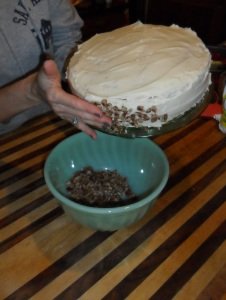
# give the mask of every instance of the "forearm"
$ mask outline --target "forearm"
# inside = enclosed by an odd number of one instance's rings
[[[5,122],[10,119],[17,114],[39,104],[42,100],[39,92],[36,88],[36,81],[37,73],[33,73],[25,78],[15,82],[0,89],[0,123]]]

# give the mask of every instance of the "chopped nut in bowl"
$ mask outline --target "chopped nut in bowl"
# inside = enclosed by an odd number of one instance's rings
[[[113,231],[130,225],[141,219],[148,211],[164,188],[168,179],[169,173],[169,167],[167,158],[164,152],[154,142],[147,138],[137,139],[132,139],[106,134],[101,132],[97,132],[97,138],[95,141],[83,133],[78,133],[67,138],[60,143],[52,150],[47,159],[44,168],[44,175],[46,183],[50,191],[67,214],[71,215],[76,222],[93,229],[103,231]]]
[[[92,206],[99,207],[112,207],[117,206],[126,205],[135,201],[138,199],[130,187],[128,183],[126,178],[122,176],[115,170],[106,170],[94,171],[92,167],[87,167],[75,173],[71,179],[67,183],[67,190],[70,194],[70,198],[79,203]]]

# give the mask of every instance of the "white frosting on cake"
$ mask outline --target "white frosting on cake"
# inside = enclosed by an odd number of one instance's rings
[[[209,71],[211,60],[210,53],[194,31],[188,28],[182,28],[176,25],[168,26],[153,25],[137,22],[131,25],[120,28],[113,31],[96,35],[79,46],[78,50],[71,59],[68,66],[67,75],[73,91],[81,97],[89,101],[99,103],[105,99],[114,106],[127,108],[127,114],[133,114],[138,111],[144,112],[154,107],[151,113],[158,118],[146,119],[138,122],[135,126],[160,127],[162,123],[166,122],[182,114],[201,101],[211,81]],[[124,119],[121,125],[134,126]]]

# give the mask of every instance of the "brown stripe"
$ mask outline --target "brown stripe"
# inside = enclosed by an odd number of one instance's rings
[[[29,193],[31,193],[36,189],[44,185],[45,184],[44,179],[45,178],[41,177],[25,186],[22,188],[2,198],[0,202],[0,208],[1,208],[15,201],[21,197]]]
[[[110,259],[107,258],[99,264],[99,276],[103,276],[103,262],[107,261],[106,265],[112,267],[116,263],[115,259],[117,258],[117,261],[119,261],[123,258],[130,252],[132,251],[141,243],[163,224],[169,220],[172,215],[176,213],[193,198],[194,194],[195,193],[197,194],[199,190],[208,184],[208,182],[212,181],[214,177],[223,172],[223,167],[217,166],[213,171],[209,173],[207,177],[202,179],[195,187],[194,185],[195,192],[192,188],[182,197],[176,200],[163,211],[155,218],[151,220],[151,221],[135,234],[130,237],[127,242],[123,243],[118,249],[114,251],[113,255],[110,255]],[[45,275],[46,270],[39,274],[39,279],[42,278],[42,287],[49,283],[48,279],[45,283],[45,278],[49,277]],[[33,290],[33,281],[31,280],[25,285],[27,290]],[[98,273],[95,269],[95,277],[98,278]],[[77,281],[80,282],[81,287],[82,285],[81,281]],[[54,269],[54,264],[52,266]],[[63,258],[60,260],[63,261]],[[222,162],[220,165],[222,166]],[[87,278],[84,279],[87,280]]]
[[[14,300],[12,299],[20,300],[29,299],[37,292],[47,284],[51,282],[55,278],[58,276],[68,268],[80,260],[92,250],[105,240],[110,237],[113,233],[107,232],[96,232],[85,240],[85,241],[81,243],[76,247],[71,250],[44,271],[40,273],[35,277],[23,286],[7,297],[5,300]]]
[[[26,176],[28,176],[38,169],[38,167],[41,167],[41,163],[37,164],[37,165],[22,171],[11,177],[1,181],[0,183],[0,187],[2,188],[6,186],[11,182],[14,182],[19,177],[20,179]],[[218,146],[219,144],[220,148],[224,146],[225,145],[221,145],[219,141],[219,143],[209,149],[208,148],[208,153],[212,153],[212,150],[214,150],[213,154],[214,153],[219,149]],[[172,146],[173,143],[178,141],[176,137],[175,140],[170,139],[165,142],[165,148],[167,142],[167,146]],[[188,130],[189,133],[191,133],[191,130]],[[195,127],[194,128],[195,130]],[[224,141],[223,142],[224,144]]]
[[[174,183],[175,184],[176,183],[184,177],[190,172],[201,165],[204,161],[209,159],[210,156],[212,156],[226,146],[226,140],[222,140],[217,143],[211,147],[209,148],[192,162],[192,164],[190,164],[182,169],[182,171],[173,176],[170,177],[169,182],[173,182],[170,184],[168,182],[168,186],[170,186]],[[9,181],[14,182],[18,178],[22,178],[29,175],[33,172],[33,167],[35,172],[36,169],[37,171],[37,167],[41,165],[37,163],[37,165],[22,171],[4,181],[0,182],[0,186],[1,188],[9,184]],[[1,204],[0,202],[0,206],[1,208]],[[172,145],[171,142],[170,145]]]
[[[208,299],[210,300],[210,295],[214,296],[215,298],[215,300],[220,300],[218,299],[225,300],[226,292],[226,286],[225,282],[226,278],[226,267],[224,266],[222,266],[222,268],[213,279],[205,288],[202,292],[198,295],[196,300],[204,300]],[[214,300],[213,297],[212,300]],[[222,296],[223,294],[223,298]]]
[[[21,179],[29,176],[33,174],[37,171],[41,169],[42,169],[43,165],[43,161],[40,162],[36,164],[33,164],[32,167],[30,167],[19,172],[12,176],[2,180],[1,182],[0,180],[0,189],[10,186],[12,183],[17,182],[18,178],[19,178],[20,181]]]
[[[12,202],[26,194],[28,193],[26,192],[31,192],[44,184],[44,180],[42,176],[41,178],[33,182],[21,189],[13,193],[8,196],[4,197],[0,203],[0,207],[2,207]],[[167,188],[168,189],[172,188],[175,184],[177,184],[178,180],[182,180],[183,178],[189,174],[190,169],[191,169],[195,168],[193,163],[191,168],[191,165],[187,166],[181,170],[174,176],[170,179]],[[218,165],[220,166],[216,168],[211,172],[209,173],[208,178],[211,174],[211,180],[213,180],[219,173],[224,167],[225,163],[222,162]],[[196,193],[197,192],[203,188],[205,187],[206,183],[202,184],[196,184],[197,186],[195,189]],[[205,154],[200,157],[203,159],[197,159],[197,164],[204,163],[203,160],[205,158]],[[185,205],[182,201],[178,201],[178,205]],[[15,216],[16,215],[7,217],[12,220]],[[174,201],[173,206],[176,207],[176,201]],[[196,168],[199,166],[195,164]],[[209,158],[208,154],[206,158]],[[215,151],[217,150],[213,147]],[[219,147],[216,147],[218,149],[219,151]],[[214,171],[216,169],[218,171]],[[179,207],[178,210],[180,209]],[[169,212],[172,213],[174,212]]]
[[[40,273],[39,281],[40,280],[42,285],[45,286],[47,284],[43,278],[45,277],[44,275],[46,274],[48,277],[48,273],[45,273],[45,272],[47,269]],[[208,150],[205,153],[206,158],[203,159],[203,157],[199,160],[197,160],[198,164],[202,164],[204,161],[209,159]],[[189,174],[194,168],[192,169],[191,167],[190,169],[188,168],[192,166],[186,166],[186,167],[179,171],[176,175],[177,175],[182,172],[183,169],[187,170],[187,174]],[[177,183],[177,181],[175,180],[170,183],[171,186]],[[59,272],[61,273],[63,271],[62,268],[59,267]],[[167,145],[167,140],[165,143],[166,146],[169,145],[171,146],[171,144],[169,142]],[[26,285],[29,289],[29,281]],[[184,177],[188,176],[185,173],[185,175],[183,174]],[[175,209],[180,209],[179,206]],[[62,264],[63,263],[66,261],[62,260]],[[54,264],[50,267],[53,267],[54,270]],[[175,139],[176,143],[178,140],[177,138],[177,140]],[[221,145],[222,147],[223,143],[223,141]],[[212,148],[216,146],[216,145],[212,147],[210,148]],[[162,221],[165,222],[166,219]],[[17,299],[18,299],[18,297],[14,298]],[[44,284],[43,282],[42,280],[44,280]],[[22,234],[21,237],[23,238]],[[174,178],[176,178],[175,175]],[[33,280],[32,278],[31,282]],[[172,142],[172,137],[171,140]],[[202,156],[201,154],[200,157]],[[160,219],[159,222],[160,224]],[[53,276],[55,279],[54,275]],[[31,294],[32,296],[32,291]],[[189,133],[191,133],[190,131]],[[197,168],[197,165],[196,166]],[[216,175],[217,177],[217,174]],[[213,177],[214,179],[214,176]],[[180,178],[181,180],[181,177]],[[32,284],[31,285],[32,287]]]
[[[195,159],[190,163],[181,169],[175,174],[171,176],[170,176],[166,189],[167,190],[179,182],[193,171],[198,168],[207,161],[208,161],[209,158],[213,156],[222,149],[226,146],[226,139],[223,139],[209,148],[203,153],[202,153]]]
[[[157,249],[149,256],[137,267],[127,276],[113,289],[103,298],[103,300],[118,299],[124,299],[137,287],[142,283],[144,279],[152,273],[178,246],[184,241],[217,209],[224,203],[224,196],[226,192],[226,188],[224,188],[216,195],[203,207],[195,214],[185,223],[170,237]],[[66,297],[57,299],[74,299],[67,296],[66,292],[61,294]],[[173,299],[171,298],[166,298],[155,298],[158,299]],[[84,281],[87,278],[83,278]],[[75,292],[75,289],[72,290]]]
[[[40,124],[32,126],[33,124],[33,120],[29,121],[31,122],[26,123],[26,127],[22,128],[22,127],[17,130],[16,129],[13,133],[13,135],[10,135],[8,134],[4,136],[3,134],[1,137],[1,144],[5,144],[20,138],[27,134],[29,134],[34,131],[36,131],[43,128],[48,126],[51,124],[57,124],[57,123],[62,121],[62,119],[61,119],[52,113],[49,113],[45,115],[44,114],[43,119],[45,119],[47,115],[50,119]],[[200,119],[196,119],[193,124],[192,122],[190,128],[190,123],[186,128],[185,126],[185,132],[183,129],[184,134],[179,132],[180,136],[184,136],[189,133],[190,130],[189,127],[192,131],[196,127],[200,125],[201,126],[204,121],[206,122],[206,120],[204,120],[200,118]],[[196,120],[197,122],[197,120],[199,121],[198,122],[196,126]]]
[[[28,204],[17,210],[11,214],[2,219],[0,219],[0,229],[1,229],[7,226],[11,223],[14,222],[20,218],[24,216],[33,210],[34,210],[51,200],[53,197],[49,192],[41,197],[38,198],[32,202]]]
[[[43,139],[49,138],[48,137],[53,135],[61,130],[63,130],[67,129],[71,127],[72,126],[68,123],[53,129],[47,132],[40,135],[29,140],[12,147],[0,153],[0,159],[4,158],[6,156],[21,150],[27,147],[36,143],[40,143]]]
[[[150,299],[154,300],[165,299],[171,299],[182,287],[192,276],[208,259],[214,252],[224,241],[226,237],[226,220],[190,257],[165,283]],[[225,193],[224,196],[225,198]]]
[[[21,129],[23,128],[22,127],[17,130],[14,131],[12,135],[6,134],[5,136],[1,136],[1,143],[4,144],[11,142],[22,137],[27,134],[29,134],[34,131],[41,129],[44,127],[49,126],[50,123],[56,124],[57,123],[60,121],[61,121],[61,119],[57,117],[54,117],[54,118],[37,125],[33,126],[29,126],[29,123],[26,124],[26,128]],[[32,125],[32,121],[30,124]],[[50,116],[51,118],[51,115]]]
[[[197,128],[197,124],[195,123],[190,126],[186,127],[185,128],[180,134],[179,132],[179,137],[182,136],[189,134],[191,134],[193,130],[194,130]],[[172,144],[178,141],[177,135],[172,138],[170,138],[168,142],[166,141],[165,149],[168,146],[172,146]],[[21,162],[19,158],[18,160],[17,160],[9,164],[9,168],[12,163],[14,166],[24,161],[24,158]],[[60,128],[62,129],[68,128],[70,127],[67,122],[65,125]],[[28,142],[28,144],[29,144],[35,141],[34,140],[38,139],[38,141],[40,141],[39,138],[34,138],[34,139]],[[3,170],[0,166],[0,173],[7,169],[7,164]],[[55,142],[49,145],[53,145],[52,148],[56,142]],[[75,130],[76,129],[72,128],[73,132],[75,132]],[[67,136],[70,135],[65,133],[66,137]],[[48,134],[49,133],[45,134],[48,138]],[[24,148],[27,144],[27,142],[26,142]],[[28,157],[29,158],[30,158],[29,154]],[[11,152],[13,152],[16,150],[14,149],[15,150]],[[58,130],[58,129],[59,128],[55,129]],[[20,146],[21,145],[17,146],[20,147]],[[202,121],[201,123],[203,123]],[[18,149],[17,150],[18,152]]]
[[[107,273],[145,240],[181,209],[210,182],[211,182],[216,175],[218,175],[225,170],[222,166],[221,171],[218,165],[214,170],[208,174],[206,178],[201,179],[197,184],[187,190],[182,196],[177,199],[170,205],[151,220],[137,232],[135,233],[94,267],[81,277],[73,284],[63,292],[55,299],[76,299],[82,295],[85,291],[99,280],[103,276]],[[210,202],[198,213],[186,223],[171,237],[148,258],[146,262],[137,268],[124,280],[113,290],[112,298],[111,297],[111,292],[106,299],[122,299],[131,292],[134,287],[144,280],[146,273],[155,268],[185,239],[203,222],[204,222],[208,215],[209,215],[222,204],[222,197],[219,196],[215,198]],[[125,294],[121,295],[121,290],[124,290]],[[141,274],[138,277],[137,274]],[[224,189],[225,194],[226,189]],[[130,287],[130,282],[132,283]]]
[[[20,164],[30,159],[34,159],[34,157],[45,153],[50,151],[55,146],[58,144],[61,139],[62,141],[62,137],[60,137],[47,145],[38,149],[10,162],[5,164],[0,167],[0,173],[16,167]],[[66,137],[70,135],[74,132],[72,127],[72,129],[70,132],[66,132],[62,131],[62,132],[64,135]]]
[[[26,186],[22,189],[13,193],[6,197],[4,197],[0,203],[0,207],[2,207],[12,202],[26,194],[26,193],[36,189],[44,184],[44,180],[45,179],[41,178]],[[196,160],[197,162],[192,164],[192,167],[191,165],[187,166],[178,172],[177,173],[176,175],[171,177],[168,184],[167,189],[171,188],[176,184],[177,184],[178,180],[182,180],[184,177],[188,175],[188,173],[196,167],[197,168],[200,163],[204,163],[203,159],[207,158],[208,160],[209,156],[207,155],[200,155],[200,157]],[[220,143],[211,148],[216,150],[214,150],[214,152],[219,150],[219,145],[221,146],[220,149],[224,144],[224,142]],[[217,176],[218,172],[214,171],[209,174],[209,175],[213,173],[212,178],[213,181],[214,175]],[[224,165],[224,163],[220,163],[220,167],[219,168],[217,167],[218,171],[221,170]],[[178,205],[184,205],[183,202],[178,202]],[[202,184],[201,186],[200,184],[200,189],[203,188]],[[177,205],[175,201],[173,205]],[[211,154],[213,151],[212,149]],[[209,150],[208,153],[210,153]],[[10,215],[9,218],[11,218]]]
[[[202,127],[201,126],[206,124],[206,120],[205,122],[202,118],[196,120],[179,132],[162,143],[162,148],[164,149],[179,141],[181,139],[190,134],[192,134],[193,131],[197,130],[198,127]],[[157,139],[156,137],[154,140]]]
[[[47,214],[38,219],[34,222],[28,226],[22,229],[16,233],[0,243],[0,254],[12,247],[21,241],[49,223],[53,221],[55,219],[63,214],[62,208],[58,207],[51,211]]]

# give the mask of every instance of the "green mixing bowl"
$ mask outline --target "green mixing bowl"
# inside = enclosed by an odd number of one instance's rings
[[[72,216],[77,222],[96,230],[105,231],[113,231],[128,226],[141,219],[148,210],[153,204],[165,186],[169,176],[169,164],[166,156],[159,146],[147,138],[140,138],[132,139],[109,135],[97,131],[97,139],[93,140],[82,132],[71,136],[62,141],[52,150],[47,159],[44,168],[44,175],[47,186],[65,212]],[[71,200],[66,188],[66,182],[78,171],[88,166],[92,167],[95,170],[115,170],[120,174],[126,178],[133,192],[137,195],[139,200],[129,205],[107,208],[92,207],[77,203]]]

